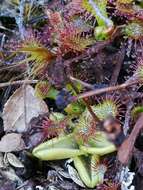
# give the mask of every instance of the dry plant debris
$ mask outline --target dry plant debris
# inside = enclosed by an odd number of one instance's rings
[[[8,1],[0,0],[0,15],[0,190],[32,190],[36,189],[45,190],[77,190],[93,189],[106,190],[139,190],[143,183],[142,171],[143,159],[142,149],[143,133],[143,90],[142,86],[143,82],[143,6],[142,0],[58,0],[12,0]]]

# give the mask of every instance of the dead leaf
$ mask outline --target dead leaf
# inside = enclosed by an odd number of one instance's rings
[[[13,182],[17,182],[18,185],[21,185],[23,183],[22,179],[17,176],[14,170],[15,169],[10,168],[7,170],[0,170],[0,174],[7,179]]]
[[[127,139],[123,142],[118,151],[118,159],[122,164],[127,165],[132,154],[135,142],[136,139],[139,134],[139,133],[143,126],[143,114],[141,114],[136,123],[131,133]]]
[[[25,147],[24,141],[22,140],[21,135],[22,134],[11,133],[6,135],[1,139],[0,144],[0,152],[6,152],[19,151],[24,149]]]
[[[15,183],[10,180],[7,179],[3,179],[0,183],[0,190],[15,190]]]
[[[5,165],[4,160],[3,153],[0,153],[0,170],[2,168],[6,168],[6,163]]]
[[[67,166],[69,174],[72,180],[77,184],[82,187],[86,187],[85,186],[81,180],[78,173],[76,169],[75,169],[70,165]]]
[[[57,188],[58,187],[53,186],[49,186],[48,190],[61,190]]]
[[[24,168],[24,166],[18,158],[12,153],[7,153],[7,159],[9,163],[13,166],[17,168]]]
[[[41,100],[35,96],[35,91],[33,87],[29,85],[24,86],[19,88],[15,92],[9,99],[5,105],[3,113],[4,126],[4,130],[8,132],[11,131],[24,132],[27,130],[28,126],[28,124],[33,117],[35,117],[39,116],[39,114],[47,113],[48,112],[48,108],[46,104],[43,100]]]

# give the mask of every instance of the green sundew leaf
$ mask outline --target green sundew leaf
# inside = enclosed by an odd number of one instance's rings
[[[53,87],[50,86],[48,82],[49,81],[41,81],[37,83],[35,87],[36,95],[38,97],[42,99],[43,99],[47,98],[56,99],[56,97],[58,94],[58,90],[57,90]]]
[[[110,116],[114,117],[115,118],[118,114],[118,107],[114,101],[110,100],[107,100],[103,101],[103,103],[101,103],[96,106],[94,106],[92,107],[94,112],[100,120],[104,120],[108,118]]]
[[[54,121],[56,123],[63,121],[65,119],[65,115],[61,113],[57,112],[52,112],[49,117],[51,121]]]
[[[107,27],[105,26],[99,26],[95,27],[94,31],[95,39],[99,41],[108,39],[109,36],[107,32]]]
[[[108,141],[108,140],[105,134],[103,133],[97,133],[97,132],[94,127],[93,120],[93,119],[89,111],[86,109],[80,116],[77,123],[75,125],[74,131],[74,135],[75,139],[79,145],[83,145],[88,144],[89,146],[98,148],[99,147],[104,147],[112,145],[112,143]],[[92,106],[92,109],[93,111],[102,122],[110,116],[116,117],[118,112],[117,108],[118,108],[114,102],[109,100],[106,100],[96,106]],[[113,148],[115,149],[114,145],[110,147]]]
[[[78,115],[82,113],[84,111],[85,107],[84,103],[81,101],[77,101],[79,102],[72,103],[68,105],[65,109],[65,112],[71,115]],[[66,89],[74,95],[78,95],[77,94],[73,88],[71,84],[67,84],[66,87]],[[75,85],[79,92],[81,92],[83,88],[83,87],[80,83],[76,82],[75,81]]]
[[[142,22],[135,21],[131,21],[133,22],[130,22],[124,27],[122,31],[125,36],[125,38],[130,37],[128,38],[137,39],[141,39],[139,38],[143,37],[143,26]]]
[[[103,147],[94,147],[80,146],[80,149],[84,152],[90,154],[94,154],[102,156],[116,151],[116,148],[114,144],[110,144],[109,146]]]
[[[59,92],[58,90],[57,90],[53,87],[51,87],[47,95],[47,98],[50,98],[55,100]]]
[[[85,107],[85,106],[79,103],[75,102],[76,103],[72,103],[70,104],[64,109],[67,114],[72,115],[79,115],[84,111]]]
[[[95,135],[95,137],[91,136],[93,137],[89,138],[87,143],[85,143],[87,144],[83,146],[82,144],[80,147],[80,149],[84,151],[89,154],[96,154],[102,156],[109,153],[116,151],[116,147],[113,143],[108,140],[106,134],[103,132],[96,132]]]
[[[55,160],[71,158],[77,156],[82,155],[83,153],[82,151],[78,149],[78,146],[74,140],[73,135],[71,134],[63,137],[56,138],[49,140],[46,142],[41,144],[35,148],[34,149],[32,153],[34,156],[42,160]]]
[[[74,95],[76,95],[76,93],[72,86],[70,85],[72,84],[67,84],[66,87],[66,89],[72,93]],[[80,83],[76,82],[74,83],[79,92],[82,92],[80,91],[84,88],[83,87]]]
[[[115,118],[117,116],[118,112],[118,107],[115,102],[114,102],[111,100],[106,100],[102,102],[95,106],[92,106],[92,109],[93,111],[101,121],[105,120],[106,119],[110,116],[114,117]],[[79,121],[76,128],[83,128],[89,126],[90,126],[91,120],[92,122],[92,117],[89,111],[88,110],[87,108],[81,115],[79,119]]]
[[[132,111],[132,117],[135,118],[141,113],[143,112],[143,106],[136,106]]]
[[[107,137],[106,133],[102,132],[96,131],[94,138],[90,138],[88,142],[88,145],[91,147],[96,147],[101,148],[99,147],[103,148],[101,147],[107,147],[107,146],[112,144],[107,138]]]
[[[102,102],[96,105],[97,106],[92,106],[92,109],[93,111],[100,120],[102,121],[106,119],[110,116],[114,117],[115,118],[118,114],[118,105],[116,105],[116,103],[114,101],[110,100],[106,100]],[[87,124],[90,123],[91,119],[92,121],[92,117],[89,111],[86,109],[82,114],[80,118],[81,120],[81,118],[84,119]],[[80,119],[79,122],[80,124]]]
[[[99,26],[113,26],[113,24],[112,20],[108,19],[107,11],[106,10],[107,4],[107,0],[83,0],[83,3],[82,4],[84,9],[85,9],[89,12],[94,16],[95,16]]]
[[[75,125],[74,132],[74,137],[76,141],[79,145],[84,145],[85,141],[88,141],[88,136],[87,134],[89,133],[91,121],[92,121],[92,118],[89,114],[88,116],[88,112],[87,110],[83,112],[80,116],[78,121]],[[90,139],[90,136],[89,137]]]
[[[94,156],[80,156],[73,158],[75,167],[76,168],[78,172],[80,177],[86,186],[90,188],[94,188],[97,185],[103,182],[103,181],[105,170],[103,171],[99,170],[99,157],[96,155],[92,155]],[[101,177],[101,172],[102,174],[103,177]]]
[[[95,176],[93,181],[92,182],[91,175],[91,156],[85,157],[87,156],[81,156],[73,158],[74,162],[74,165],[78,172],[80,177],[86,186],[90,188],[94,188],[97,185],[98,181],[98,177],[96,174]]]

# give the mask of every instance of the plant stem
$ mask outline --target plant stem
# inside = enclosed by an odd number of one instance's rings
[[[90,84],[80,80],[81,79],[78,79],[72,76],[68,77],[74,82],[78,82],[79,83],[83,86],[85,87],[93,90],[94,89],[94,85]]]
[[[13,81],[11,82],[0,83],[0,88],[2,88],[8,86],[14,85],[27,84],[35,84],[39,81],[37,80],[21,80],[17,81]]]
[[[101,94],[107,92],[115,91],[124,89],[131,86],[135,84],[137,84],[140,82],[136,80],[128,83],[124,83],[120,85],[108,87],[100,89],[93,90],[80,94],[74,98],[74,101],[84,98],[86,98],[92,96]]]
[[[88,110],[93,118],[95,122],[96,123],[100,121],[96,115],[93,111],[90,105],[89,104],[87,99],[83,98],[83,100]],[[78,94],[79,92],[77,88],[71,80],[69,76],[69,81],[75,92]]]
[[[143,127],[143,114],[141,114],[136,123],[135,126],[134,126],[132,131],[128,138],[123,142],[118,151],[118,159],[121,163],[126,165],[127,164],[128,164],[130,158],[133,150],[134,144],[136,139],[139,134],[140,131]]]

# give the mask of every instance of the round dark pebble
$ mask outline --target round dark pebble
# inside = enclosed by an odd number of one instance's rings
[[[71,93],[66,90],[67,89],[62,89],[57,96],[56,101],[56,105],[58,108],[58,109],[62,110],[70,103],[72,99],[72,95],[70,94]]]

